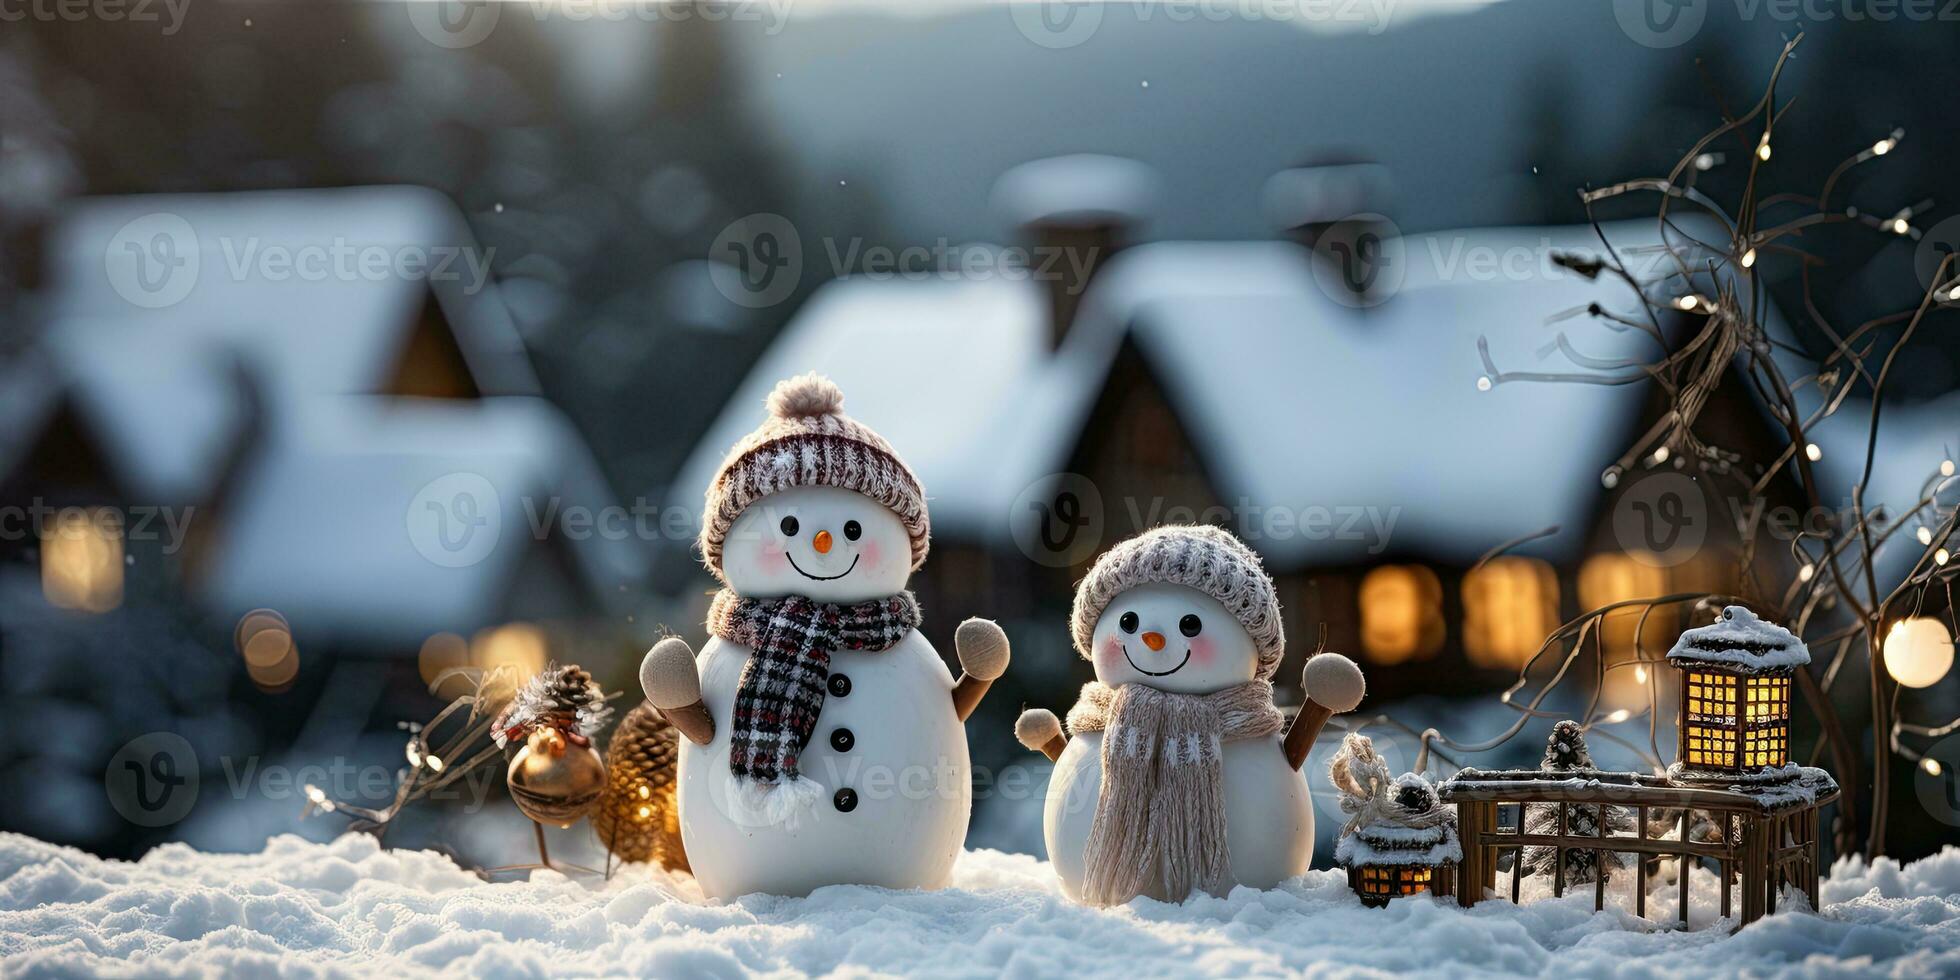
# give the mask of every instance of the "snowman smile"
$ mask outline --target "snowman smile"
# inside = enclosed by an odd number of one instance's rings
[[[1149,671],[1138,666],[1130,656],[1126,645],[1119,643],[1119,647],[1122,651],[1125,658],[1132,668],[1145,676],[1158,677],[1166,676],[1177,673],[1189,662],[1191,655],[1191,649],[1187,647],[1183,659],[1179,661],[1177,665],[1167,670],[1161,671]]]
[[[856,566],[861,555],[854,556],[851,564],[844,572],[828,576],[813,575],[800,568],[795,562],[793,557],[786,550],[785,555],[794,570],[806,578],[817,581],[827,581],[839,579],[849,574]]]

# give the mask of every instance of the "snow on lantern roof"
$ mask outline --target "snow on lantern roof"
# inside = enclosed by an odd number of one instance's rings
[[[1714,623],[1684,631],[1668,653],[1668,659],[1678,665],[1699,663],[1731,667],[1751,672],[1784,670],[1808,664],[1810,657],[1806,647],[1798,637],[1780,625],[1762,620],[1746,607],[1731,604]]]
[[[219,477],[214,467],[232,435],[244,428],[245,401],[226,378],[232,358],[252,370],[273,410],[316,394],[377,394],[388,383],[426,304],[434,303],[448,323],[475,386],[484,394],[535,395],[538,384],[520,338],[482,265],[488,258],[453,205],[437,192],[413,187],[358,187],[337,189],[84,198],[65,206],[49,233],[49,315],[44,340],[53,368],[85,421],[111,452],[134,492],[148,499],[197,502]],[[105,271],[137,245],[149,247],[187,278],[182,298],[150,308],[120,293]],[[124,242],[129,230],[160,215],[179,220],[143,242]]]
[[[1341,836],[1336,845],[1335,858],[1337,863],[1349,867],[1368,865],[1434,865],[1462,860],[1462,854],[1456,826],[1451,820],[1427,827],[1414,827],[1378,821],[1361,826],[1352,833]]]

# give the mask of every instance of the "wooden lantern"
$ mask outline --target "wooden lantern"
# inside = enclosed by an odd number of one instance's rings
[[[1682,672],[1678,719],[1677,768],[1686,773],[1719,776],[1758,776],[1785,768],[1789,760],[1792,679],[1796,670],[1810,661],[1802,640],[1778,625],[1761,620],[1743,606],[1729,606],[1716,623],[1684,632],[1667,657]]]

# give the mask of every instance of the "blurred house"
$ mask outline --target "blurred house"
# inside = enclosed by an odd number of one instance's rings
[[[993,274],[841,279],[820,289],[761,360],[675,481],[679,493],[704,486],[727,446],[758,419],[764,394],[777,378],[812,369],[832,375],[847,394],[846,410],[884,433],[918,472],[930,498],[935,544],[916,588],[943,628],[970,614],[1022,621],[1016,644],[1062,650],[1071,584],[1103,548],[1158,522],[1196,520],[1227,525],[1257,549],[1279,581],[1296,659],[1311,651],[1323,626],[1329,648],[1355,653],[1371,666],[1371,689],[1384,696],[1502,684],[1570,613],[1609,601],[1657,593],[1674,572],[1613,531],[1603,476],[1649,409],[1644,385],[1484,384],[1480,345],[1506,370],[1566,370],[1555,315],[1634,307],[1631,291],[1553,268],[1553,250],[1598,250],[1591,227],[1469,229],[1399,238],[1377,264],[1384,282],[1352,282],[1341,266],[1344,245],[1379,248],[1386,220],[1347,220],[1387,201],[1380,176],[1352,163],[1281,175],[1266,200],[1282,241],[1129,243],[1149,200],[1127,162],[1082,156],[1027,165],[1004,176],[994,202],[1027,232],[1029,268],[1041,268],[1048,248],[1093,260],[1053,262],[1054,275],[1031,277],[1003,263]],[[1645,333],[1587,328],[1576,343],[1591,358],[1652,357]],[[1072,658],[1017,659],[1017,672],[1059,681],[1077,671]],[[1650,222],[1604,229],[1620,249],[1655,237]]]
[[[413,653],[432,633],[474,631],[520,621],[607,616],[643,574],[638,544],[617,535],[568,535],[541,514],[599,513],[616,504],[577,432],[539,393],[536,375],[489,276],[489,258],[444,196],[414,187],[84,199],[69,206],[51,228],[43,328],[31,371],[38,379],[5,464],[0,501],[86,521],[103,547],[122,557],[80,577],[101,595],[70,596],[56,564],[76,549],[30,539],[17,550],[38,551],[51,603],[100,611],[130,585],[169,602],[182,595],[228,622],[254,607],[275,607],[302,634],[337,649]],[[496,539],[459,558],[418,540],[422,523],[452,517]],[[468,499],[417,500],[459,473]],[[417,506],[463,507],[453,516]]]

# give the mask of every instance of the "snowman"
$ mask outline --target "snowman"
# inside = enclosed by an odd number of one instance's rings
[[[936,888],[945,885],[969,824],[972,784],[963,722],[1008,663],[1007,639],[994,623],[978,619],[961,624],[954,639],[964,673],[958,683],[919,631],[920,608],[905,586],[928,552],[929,526],[922,486],[884,438],[841,412],[843,396],[831,381],[813,374],[782,381],[768,398],[768,419],[732,449],[708,490],[699,546],[707,567],[724,585],[710,607],[707,642],[697,658],[680,638],[663,639],[645,656],[640,675],[648,700],[686,736],[679,752],[677,802],[683,843],[698,882],[710,899],[757,893],[798,896],[825,885],[851,883],[897,888]]]
[[[1211,526],[1164,526],[1122,542],[1100,557],[1078,587],[1070,620],[1074,645],[1096,671],[1068,716],[1069,739],[1055,715],[1041,708],[1024,713],[1016,725],[1017,738],[1055,761],[1044,817],[1048,854],[1069,896],[1093,905],[1120,904],[1140,895],[1176,902],[1197,891],[1224,895],[1235,883],[1263,889],[1306,871],[1313,853],[1314,817],[1307,785],[1299,770],[1321,727],[1334,712],[1351,710],[1362,699],[1363,677],[1351,660],[1330,653],[1311,658],[1304,672],[1309,699],[1289,730],[1274,701],[1271,680],[1283,655],[1284,639],[1275,589],[1255,554],[1232,534]]]

